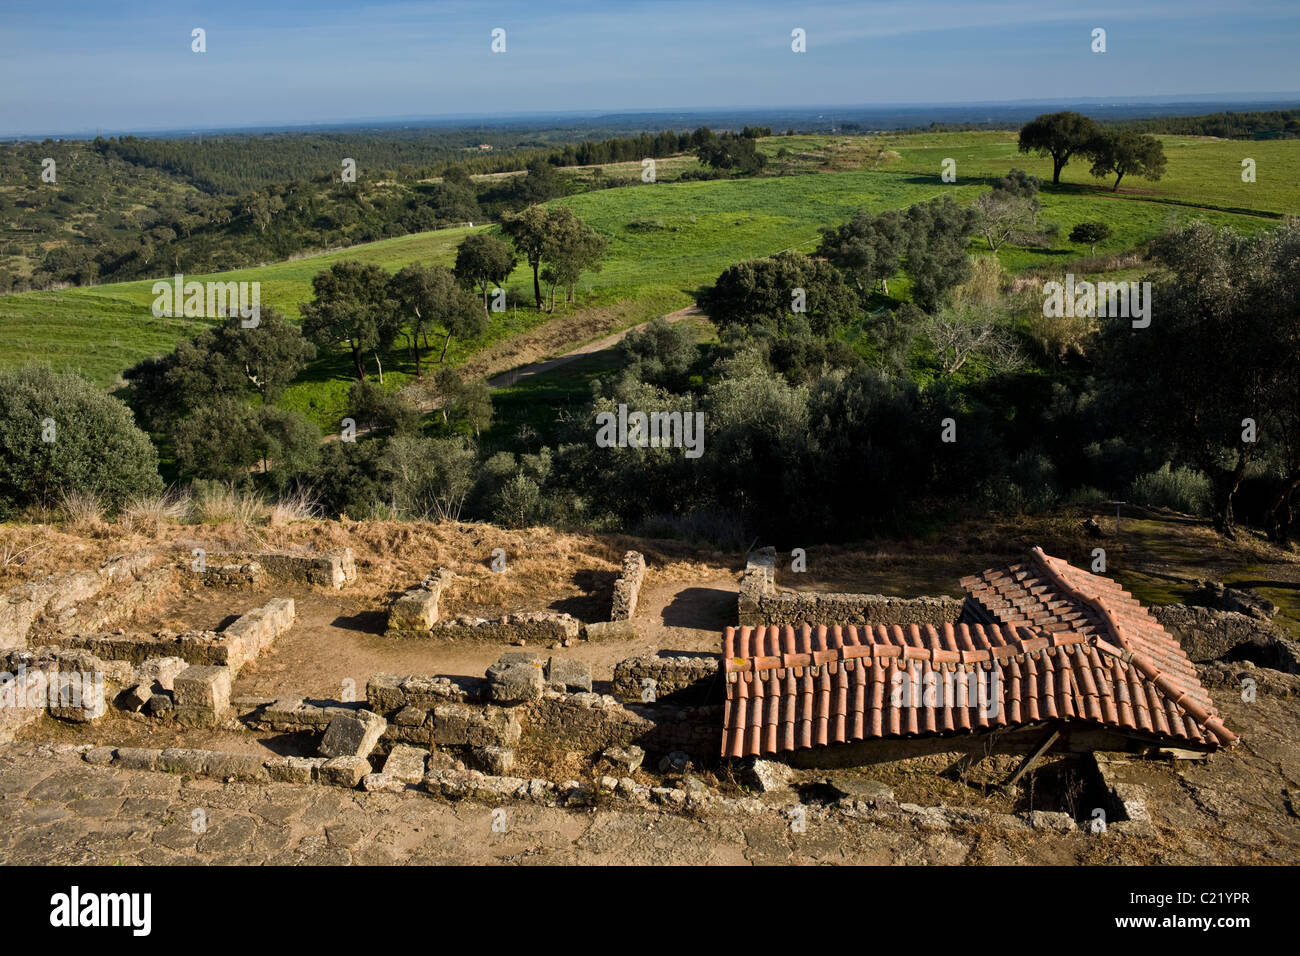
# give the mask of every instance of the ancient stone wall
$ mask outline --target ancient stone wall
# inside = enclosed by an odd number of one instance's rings
[[[719,660],[716,655],[701,656],[649,657],[630,658],[619,662],[614,669],[613,694],[622,701],[651,703],[667,699],[685,702],[703,702],[711,696],[724,694],[725,690],[719,676]]]
[[[738,621],[741,626],[820,624],[940,625],[957,622],[962,616],[963,600],[945,596],[902,598],[876,594],[838,593],[820,593],[804,591],[777,591],[774,578],[775,554],[771,549],[764,549],[750,555],[741,583],[738,601]]]
[[[119,555],[109,559],[96,571],[65,572],[51,575],[19,585],[0,597],[0,649],[23,647],[26,643],[32,626],[42,614],[57,621],[77,604],[98,596],[105,588],[132,580],[156,563],[158,556],[155,552],[146,551],[128,555]]]
[[[231,570],[254,564],[259,566],[260,572],[272,580],[289,583],[314,585],[338,589],[356,580],[355,556],[351,548],[317,554],[305,553],[269,552],[238,553],[220,552],[209,553],[205,559],[206,566],[216,568],[216,575],[205,579],[205,583],[217,585],[227,581],[239,586],[245,583],[247,576],[256,573],[249,570]]]
[[[190,631],[179,634],[169,631],[161,631],[155,634],[71,634],[59,638],[66,647],[86,650],[106,660],[127,661],[138,664],[152,657],[178,657],[191,664],[230,667],[236,675],[243,666],[257,657],[294,624],[296,611],[293,598],[278,598],[243,615],[222,631]]]

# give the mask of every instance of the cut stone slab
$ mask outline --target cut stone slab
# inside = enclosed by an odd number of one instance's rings
[[[138,679],[141,683],[150,684],[155,684],[163,690],[173,691],[175,678],[190,666],[183,658],[177,657],[147,658],[140,666],[138,670]]]
[[[319,749],[321,755],[330,758],[346,756],[364,758],[371,753],[387,727],[387,720],[367,710],[360,710],[353,713],[336,715],[329,723]]]
[[[395,780],[407,783],[417,783],[424,778],[426,761],[429,755],[428,751],[405,744],[396,744],[391,750],[383,766],[382,773]]]
[[[178,708],[196,708],[223,712],[229,707],[231,681],[229,668],[203,665],[195,665],[187,668],[175,677],[173,690],[175,703]]]
[[[77,671],[54,674],[50,689],[49,712],[54,718],[81,723],[91,722],[103,717],[107,710],[104,691],[104,674]]]
[[[438,746],[511,746],[519,741],[522,731],[521,724],[511,709],[497,707],[487,707],[451,703],[436,706],[433,712],[434,726],[433,737]]]
[[[153,695],[150,685],[141,683],[125,691],[120,699],[123,709],[133,712],[138,712],[148,704]]]
[[[354,756],[339,756],[330,759],[321,764],[318,771],[320,783],[355,789],[367,774],[371,773],[372,769],[368,760]]]
[[[547,684],[551,689],[563,692],[590,692],[592,688],[592,677],[590,663],[565,657],[551,657],[547,670]]]
[[[439,602],[443,589],[450,583],[452,574],[442,569],[420,584],[394,599],[390,607],[387,625],[388,631],[399,635],[405,632],[428,632],[439,619]]]

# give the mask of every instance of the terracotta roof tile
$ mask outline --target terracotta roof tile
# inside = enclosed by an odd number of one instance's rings
[[[1036,549],[1030,562],[963,578],[970,595],[963,623],[938,626],[856,625],[727,628],[722,643],[727,694],[724,716],[723,755],[733,757],[773,753],[855,740],[974,731],[1057,719],[1085,722],[1142,735],[1212,746],[1234,742],[1182,649],[1142,607],[1112,581],[1092,575]]]

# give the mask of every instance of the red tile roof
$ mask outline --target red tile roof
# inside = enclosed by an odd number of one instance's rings
[[[1132,596],[1111,579],[1086,572],[1035,547],[1027,564],[987,571],[960,581],[975,601],[974,616],[1011,625],[1028,624],[1049,631],[1066,628],[1099,637],[1132,654],[1140,669],[1168,695],[1185,705],[1200,723],[1211,722],[1214,735],[1227,744],[1238,739],[1224,728],[1213,703],[1197,677],[1195,668],[1177,640]]]
[[[856,740],[976,731],[1056,720],[1082,721],[1141,736],[1205,746],[1231,743],[1237,738],[1224,727],[1180,647],[1132,598],[1116,586],[1036,550],[1032,563],[977,576],[964,581],[986,623],[933,626],[728,627],[722,643],[727,692],[722,751],[727,758],[767,754]]]

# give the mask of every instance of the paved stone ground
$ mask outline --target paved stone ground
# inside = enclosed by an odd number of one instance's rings
[[[504,807],[504,832],[493,832],[493,808],[479,803],[452,803],[420,793],[389,794],[339,790],[321,786],[229,784],[155,772],[118,770],[86,764],[75,754],[29,744],[0,746],[0,861],[6,864],[237,865],[260,864],[785,864],[789,863],[928,864],[994,863],[1012,864],[1284,862],[1293,848],[1243,847],[1234,855],[1207,830],[1165,830],[1153,838],[962,828],[928,828],[904,822],[876,822],[809,811],[805,832],[797,833],[777,808],[747,817],[712,812],[700,817],[642,809],[555,809],[522,804]],[[196,833],[194,811],[203,811],[207,829]]]

